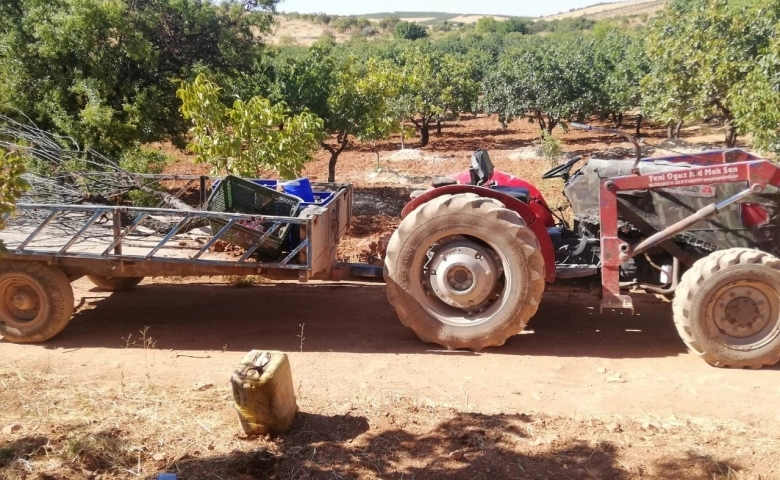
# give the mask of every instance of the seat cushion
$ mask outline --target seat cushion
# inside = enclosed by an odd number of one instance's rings
[[[448,177],[434,177],[431,183],[434,188],[436,188],[450,185],[454,185],[458,183],[455,179]]]
[[[500,192],[510,196],[527,204],[529,203],[530,196],[529,189],[524,187],[493,186],[492,190]]]

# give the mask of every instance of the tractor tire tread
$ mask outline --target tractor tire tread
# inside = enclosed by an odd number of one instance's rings
[[[425,342],[438,344],[450,350],[459,349],[467,349],[478,351],[488,347],[503,345],[509,337],[520,333],[537,310],[545,288],[545,263],[537,238],[517,213],[508,209],[499,201],[474,194],[445,195],[435,198],[417,208],[406,217],[392,236],[388,244],[384,273],[387,284],[388,300],[397,312],[402,324],[411,329]],[[400,265],[399,256],[406,240],[412,233],[421,229],[425,229],[444,214],[452,212],[468,212],[480,217],[489,219],[493,231],[512,236],[516,241],[525,263],[528,277],[527,288],[523,296],[523,302],[511,321],[478,338],[460,339],[449,336],[442,337],[438,331],[425,325],[419,318],[416,302],[396,280],[401,269],[408,268],[408,265]]]
[[[776,349],[768,354],[756,359],[739,360],[735,359],[726,359],[708,351],[693,334],[693,320],[691,312],[696,293],[703,284],[715,275],[730,267],[738,265],[754,265],[758,267],[767,267],[780,272],[780,259],[768,253],[757,250],[745,248],[734,248],[715,252],[699,260],[683,275],[676,291],[673,303],[673,317],[678,333],[690,350],[711,365],[718,367],[759,369],[780,362],[780,348]]]

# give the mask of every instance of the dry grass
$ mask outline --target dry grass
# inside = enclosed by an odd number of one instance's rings
[[[245,438],[237,426],[230,390],[226,385],[187,386],[152,378],[139,384],[120,381],[115,385],[75,384],[54,368],[27,372],[13,365],[0,367],[0,400],[4,404],[3,424],[16,423],[22,428],[0,440],[0,479],[51,478],[147,478],[161,471],[174,471],[186,478],[399,478],[402,472],[406,477],[497,478],[621,478],[710,480],[775,478],[779,443],[778,434],[735,422],[668,416],[563,418],[537,414],[505,414],[501,412],[480,412],[469,406],[478,392],[467,392],[445,404],[426,399],[366,391],[354,392],[351,402],[338,404],[305,395],[310,386],[298,386],[298,402],[302,412],[291,432],[277,439]]]
[[[118,386],[109,386],[74,384],[66,376],[54,371],[27,372],[13,367],[4,367],[0,372],[5,420],[17,419],[22,428],[13,440],[0,443],[0,478],[25,478],[26,473],[56,471],[68,478],[79,478],[92,472],[105,473],[107,478],[134,478],[167,469],[186,456],[214,451],[229,451],[237,441],[234,429],[224,427],[235,423],[231,409],[232,398],[226,388],[164,387],[151,378],[141,383],[127,383],[121,379]]]

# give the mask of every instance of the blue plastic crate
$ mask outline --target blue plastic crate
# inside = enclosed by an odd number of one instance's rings
[[[308,206],[315,205],[327,205],[333,198],[335,196],[335,192],[324,192],[313,192],[315,202],[301,202],[299,209],[302,210]]]

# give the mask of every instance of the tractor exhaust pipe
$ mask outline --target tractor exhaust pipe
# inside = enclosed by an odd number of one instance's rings
[[[709,205],[696,213],[684,219],[649,237],[635,246],[632,251],[632,257],[642,253],[691,227],[695,224],[710,217],[715,215],[727,207],[754,193],[752,189],[749,188],[737,194],[718,203]]]

